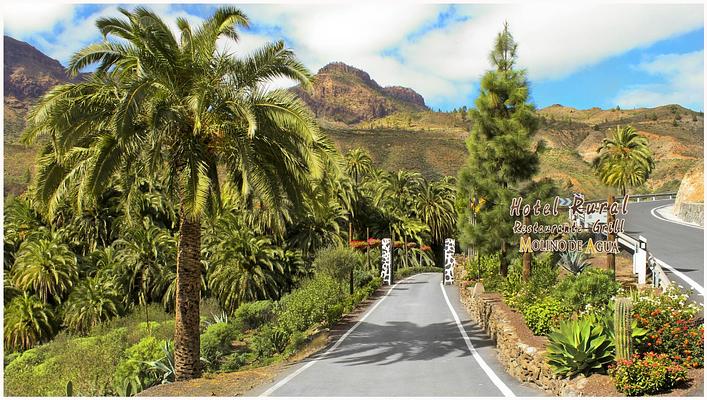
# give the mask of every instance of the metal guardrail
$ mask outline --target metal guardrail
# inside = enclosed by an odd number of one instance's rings
[[[647,242],[645,238],[639,237],[643,240],[638,240],[624,233],[617,233],[617,239],[620,246],[630,252],[631,252],[633,260],[633,273],[639,276],[639,282],[645,279],[646,271],[646,267],[650,268],[653,287],[658,288],[665,289],[671,285],[671,282],[660,264],[660,261],[656,260],[647,250]],[[576,220],[584,227],[584,214],[580,213],[576,213]],[[640,195],[634,197],[646,197],[659,196],[657,195]],[[664,195],[675,195],[669,193]],[[643,248],[641,245],[643,242]]]
[[[654,201],[664,199],[672,199],[676,197],[677,193],[675,192],[667,192],[665,193],[645,194],[633,195],[629,195],[629,201],[640,202],[643,200],[650,199],[650,201]],[[607,199],[600,199],[596,200],[586,200],[585,203],[594,203],[607,201]],[[617,197],[617,202],[621,199]]]

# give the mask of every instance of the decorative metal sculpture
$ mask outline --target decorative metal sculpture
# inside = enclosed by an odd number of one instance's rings
[[[381,242],[381,277],[383,282],[390,285],[392,282],[392,257],[391,238],[384,238]]]
[[[454,284],[454,268],[456,261],[454,257],[455,251],[455,240],[448,237],[445,241],[444,253],[445,259],[443,284]]]

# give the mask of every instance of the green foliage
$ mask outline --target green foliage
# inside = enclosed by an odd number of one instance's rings
[[[560,322],[559,328],[548,334],[549,342],[546,357],[553,371],[557,375],[571,377],[579,373],[588,374],[604,371],[607,365],[613,361],[613,354],[614,347],[612,342],[600,324],[593,324],[586,317],[580,319]]]
[[[222,361],[219,370],[225,372],[232,372],[236,371],[248,363],[248,353],[232,353],[225,356]]]
[[[560,281],[553,291],[553,295],[561,301],[571,307],[573,311],[581,311],[591,308],[596,308],[600,309],[606,307],[611,299],[616,295],[621,285],[614,280],[611,272],[594,268],[587,268],[581,273],[575,276],[570,276],[566,277]]]
[[[26,291],[22,296],[15,297],[5,308],[4,313],[4,345],[6,350],[25,350],[47,340],[53,336],[56,331],[55,315],[51,307],[43,302],[35,295],[30,296]]]
[[[266,358],[283,352],[287,347],[289,340],[289,333],[280,327],[272,325],[267,325],[260,328],[253,338],[251,347],[258,358]]]
[[[261,300],[263,301],[258,301],[241,304],[236,311],[234,316],[237,321],[243,323],[244,329],[255,329],[273,320],[275,316],[275,303],[271,300]]]
[[[318,276],[306,282],[298,289],[282,298],[280,302],[281,310],[278,317],[279,324],[290,332],[303,331],[320,324],[329,325],[334,322],[340,315],[337,306],[341,304],[345,297],[340,283],[332,278],[325,276]]]
[[[328,247],[323,249],[318,252],[314,260],[313,265],[315,273],[324,275],[332,278],[342,283],[348,282],[351,273],[356,270],[360,270],[363,265],[363,260],[361,254],[349,247]]]
[[[220,358],[232,352],[232,343],[240,334],[232,324],[225,322],[211,324],[201,336],[200,343],[200,350],[201,358],[205,360],[211,369],[217,369]]]
[[[574,252],[566,252],[561,254],[560,265],[573,275],[576,275],[582,272],[583,270],[591,265],[585,253],[580,251]]]
[[[120,314],[121,306],[117,292],[110,282],[106,282],[97,277],[93,277],[82,281],[71,293],[67,301],[64,306],[63,315],[64,325],[73,332],[81,333],[85,333],[95,326]]]
[[[489,255],[482,255],[478,258],[474,257],[474,259],[468,258],[465,266],[466,274],[465,280],[476,281],[483,283],[486,290],[491,292],[500,290],[503,281],[499,274],[500,263],[498,254],[496,253]]]
[[[173,382],[176,376],[175,367],[174,346],[172,340],[167,340],[162,343],[162,358],[148,363],[151,369],[155,371],[161,378],[161,383]]]
[[[599,156],[593,160],[593,167],[604,184],[619,189],[623,195],[627,192],[627,188],[641,186],[648,178],[655,166],[652,152],[649,147],[649,143],[647,138],[637,133],[633,127],[629,126],[617,127],[612,137],[603,139],[601,146],[598,150]]]
[[[505,301],[511,308],[522,311],[526,308],[538,302],[542,302],[550,294],[557,282],[558,271],[554,265],[552,257],[548,254],[535,257],[532,262],[532,272],[528,282],[522,281],[522,264],[520,259],[516,259],[510,266],[508,275],[501,285],[500,289]]]
[[[666,354],[656,354],[651,352],[643,355],[634,354],[632,358],[627,360],[617,360],[616,366],[611,369],[611,375],[615,385],[618,390],[623,393],[630,396],[640,396],[658,393],[672,388],[681,383],[687,381],[687,372],[684,366],[673,360]]]
[[[147,336],[136,344],[128,348],[124,352],[124,357],[117,366],[116,370],[113,376],[113,382],[116,392],[126,391],[130,387],[130,391],[137,389],[142,390],[156,384],[160,383],[157,375],[148,363],[159,359],[163,356],[162,349],[165,341],[156,339],[155,337]],[[131,385],[134,381],[137,385]]]
[[[527,325],[535,335],[544,335],[548,333],[553,329],[557,328],[560,322],[569,317],[570,313],[570,308],[558,300],[552,297],[546,297],[536,303],[521,309],[522,313]]]
[[[666,354],[690,367],[700,367],[704,365],[704,324],[697,319],[701,308],[689,300],[688,294],[673,286],[659,295],[648,291],[633,293],[633,317],[637,322],[638,326],[648,331],[646,337],[637,347],[638,352],[645,352],[652,351]]]
[[[118,329],[101,336],[71,339],[63,335],[49,343],[24,352],[5,368],[4,377],[5,395],[12,396],[64,396],[66,383],[71,380],[75,396],[102,396],[114,394],[113,383],[113,375],[125,349],[126,329]]]
[[[76,257],[66,245],[60,242],[55,234],[48,237],[28,240],[21,244],[11,274],[14,286],[19,289],[33,293],[43,302],[61,303],[78,279],[78,269]]]
[[[394,276],[394,280],[397,281],[416,274],[432,272],[437,273],[443,272],[442,268],[435,267],[433,266],[431,267],[415,267],[401,268],[395,271]]]

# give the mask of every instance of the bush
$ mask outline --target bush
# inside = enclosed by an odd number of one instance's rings
[[[239,333],[232,324],[225,322],[211,324],[201,336],[200,343],[200,356],[206,360],[212,370],[217,369],[220,358],[230,353],[231,349],[232,341],[238,337]]]
[[[696,317],[701,309],[689,300],[688,294],[681,292],[677,287],[672,287],[659,295],[648,291],[634,294],[633,316],[639,326],[648,330],[647,336],[638,347],[639,352],[646,352],[651,351],[666,354],[690,367],[702,367],[704,363],[704,325],[697,322]]]
[[[258,358],[266,358],[283,352],[289,343],[290,337],[289,333],[284,329],[280,327],[272,325],[267,325],[260,328],[255,336],[252,339],[251,348]]]
[[[273,320],[275,313],[275,302],[271,300],[262,300],[253,302],[245,303],[239,306],[235,313],[235,318],[238,322],[242,323],[245,329],[255,329]]]
[[[282,298],[279,304],[278,323],[289,332],[305,331],[317,325],[331,325],[340,315],[339,311],[345,298],[341,283],[331,277],[322,275],[305,282],[302,286]]]
[[[342,283],[348,282],[352,271],[362,268],[363,262],[360,254],[350,247],[329,247],[319,251],[316,256],[313,262],[313,266],[316,274],[324,275],[332,278]]]
[[[501,286],[501,291],[507,305],[516,310],[523,310],[537,302],[541,301],[549,295],[557,281],[557,270],[552,261],[552,257],[543,255],[534,259],[532,271],[530,279],[528,283],[522,282],[521,276],[522,266],[519,260],[515,261],[510,265],[508,277]]]
[[[290,335],[290,339],[288,344],[285,350],[285,355],[289,356],[295,353],[302,348],[307,341],[307,336],[303,332],[294,332]]]
[[[657,354],[650,352],[642,356],[636,354],[629,360],[621,360],[617,361],[617,365],[610,371],[616,388],[621,392],[630,396],[636,396],[657,393],[674,387],[678,384],[685,381],[687,376],[685,367],[674,361],[666,354]]]
[[[475,282],[482,282],[486,290],[492,292],[500,290],[503,279],[499,274],[500,264],[498,254],[494,254],[492,255],[483,255],[476,259],[467,258],[466,268],[466,276],[464,280]]]
[[[569,276],[560,281],[554,291],[554,296],[565,304],[571,307],[573,311],[582,311],[589,308],[598,309],[605,308],[610,301],[618,292],[620,284],[614,280],[610,271],[593,268],[587,268],[581,273],[575,276]]]
[[[559,329],[555,330],[548,334],[549,342],[546,355],[548,363],[556,375],[571,377],[580,373],[588,375],[594,372],[604,371],[607,365],[613,361],[614,346],[611,339],[600,324],[592,324],[590,320],[586,318],[560,322]]]
[[[64,396],[67,382],[72,381],[74,396],[102,396],[114,394],[113,384],[113,376],[126,347],[126,330],[121,328],[101,336],[81,338],[70,338],[61,334],[49,343],[24,352],[6,367],[4,373],[4,395],[9,396]]]
[[[558,326],[560,321],[568,317],[571,312],[570,308],[558,300],[552,297],[546,297],[540,301],[521,310],[527,325],[535,335],[545,335]]]
[[[370,283],[374,278],[374,274],[370,271],[358,269],[354,271],[354,285],[356,288],[360,288],[364,287]]]
[[[224,357],[219,370],[225,372],[235,372],[243,366],[247,364],[248,360],[248,353],[233,353]]]
[[[118,365],[114,375],[113,384],[116,389],[123,387],[126,381],[135,380],[140,381],[139,389],[144,389],[159,383],[158,377],[145,362],[159,360],[162,356],[162,350],[163,340],[159,340],[149,335],[136,344],[126,349],[124,353],[125,357]]]

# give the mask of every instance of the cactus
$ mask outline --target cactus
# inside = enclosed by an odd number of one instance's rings
[[[616,354],[616,360],[626,360],[630,359],[633,352],[632,347],[632,300],[629,298],[618,298],[615,303],[614,322],[614,330]]]

